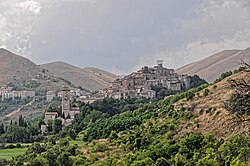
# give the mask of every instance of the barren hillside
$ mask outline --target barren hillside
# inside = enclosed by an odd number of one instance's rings
[[[21,88],[25,88],[24,84],[25,85],[29,84],[32,80],[33,84],[35,81],[39,87],[40,88],[57,90],[61,88],[64,83],[65,85],[65,81],[59,78],[55,77],[54,77],[49,73],[48,72],[43,70],[37,65],[28,59],[18,55],[14,54],[13,53],[9,51],[4,49],[0,49],[0,86],[3,85],[11,84],[13,86],[17,86]]]
[[[226,50],[213,55],[201,60],[187,65],[178,69],[177,68],[177,73],[183,74],[194,75],[196,74],[203,78],[207,81],[212,83],[215,79],[219,78],[220,74],[227,71],[233,70],[239,67],[240,65],[241,59],[245,61],[250,61],[250,48],[247,49],[243,50]]]
[[[0,49],[0,84],[4,84],[9,82],[13,80],[23,80],[32,78],[39,70],[39,67],[34,63],[27,59],[20,56],[14,54],[4,49]]]
[[[99,76],[100,76],[105,80],[109,82],[109,81],[117,79],[117,76],[114,74],[100,69],[92,67],[88,67],[83,69],[91,72]]]
[[[231,134],[238,135],[236,134],[245,135],[249,134],[250,130],[250,116],[238,116],[230,112],[225,108],[223,103],[230,99],[231,96],[235,91],[230,85],[228,81],[230,79],[244,79],[250,85],[250,70],[247,70],[227,78],[218,83],[214,85],[209,86],[208,88],[210,92],[208,96],[203,96],[203,91],[198,95],[191,101],[187,101],[184,99],[178,102],[175,106],[178,108],[182,106],[192,111],[198,117],[193,121],[191,121],[183,126],[183,131],[191,131],[195,130],[200,131],[203,133],[212,133],[219,137],[226,137]]]
[[[97,90],[102,89],[106,87],[108,87],[109,82],[115,79],[116,78],[113,74],[94,68],[89,68],[83,69],[63,62],[57,61],[59,62],[55,62],[41,65],[42,68],[46,69],[51,73],[58,77],[61,77],[70,81],[76,86],[80,86],[89,90]]]

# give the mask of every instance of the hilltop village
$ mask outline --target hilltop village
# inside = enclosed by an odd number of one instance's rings
[[[48,90],[46,93],[46,102],[48,103],[52,102],[56,98],[61,101],[60,111],[56,112],[46,111],[44,115],[44,126],[43,124],[42,129],[45,133],[46,129],[46,125],[49,120],[57,119],[61,120],[63,125],[70,125],[76,114],[78,114],[79,110],[78,106],[74,104],[72,106],[72,101],[79,101],[89,103],[106,98],[122,99],[133,98],[156,98],[156,91],[152,88],[156,86],[163,87],[171,92],[176,92],[185,90],[190,87],[190,78],[186,75],[180,75],[176,73],[174,69],[170,69],[163,67],[163,60],[158,60],[157,65],[152,67],[144,66],[139,70],[128,75],[122,78],[116,80],[109,83],[109,88],[102,89],[97,92],[88,92],[75,88],[64,87],[59,91]],[[2,101],[10,99],[14,100],[17,99],[33,98],[37,96],[35,91],[22,90],[18,91],[8,86],[4,86],[0,88],[0,94]]]
[[[111,97],[115,99],[138,98],[144,97],[147,98],[156,98],[156,92],[151,88],[154,86],[158,86],[166,88],[170,91],[175,92],[186,90],[190,87],[190,78],[186,75],[180,75],[176,73],[174,69],[170,69],[163,67],[163,60],[158,60],[156,66],[152,67],[145,66],[140,70],[124,77],[120,79],[116,79],[115,81],[109,83],[109,87],[104,89],[99,90],[97,93],[89,93],[83,92],[78,89],[71,89],[69,93],[71,97],[86,103],[91,103],[97,100],[103,99],[107,97]],[[53,91],[47,91],[47,102],[51,101],[56,95]],[[62,97],[62,91],[59,91],[57,95],[58,97]]]
[[[75,116],[75,115],[79,113],[79,109],[77,105],[71,105],[71,102],[73,99],[87,103],[91,103],[97,100],[103,99],[107,97],[116,99],[139,98],[143,97],[146,98],[156,98],[156,91],[152,90],[152,86],[160,86],[166,88],[170,91],[174,92],[188,89],[190,86],[190,78],[186,75],[180,75],[175,73],[174,69],[170,69],[163,67],[163,61],[157,61],[157,65],[153,67],[149,67],[145,66],[140,70],[124,77],[111,82],[108,88],[100,90],[96,93],[85,93],[78,89],[72,89],[64,87],[63,89],[56,94],[52,91],[47,91],[46,96],[47,102],[51,102],[56,96],[61,98],[61,115],[58,114],[58,112],[46,112],[44,119],[45,125],[42,126],[42,130],[45,131],[46,129],[46,123],[50,120],[56,119],[60,119],[64,125],[70,125]]]
[[[109,88],[99,91],[99,95],[103,95],[105,97],[111,97],[116,99],[137,98],[143,97],[148,98],[152,98],[156,97],[156,93],[153,89],[152,91],[152,86],[159,86],[167,88],[169,91],[173,91],[173,92],[185,90],[189,88],[190,86],[190,78],[186,75],[180,75],[176,73],[174,69],[170,69],[163,67],[163,62],[162,60],[158,60],[156,66],[152,67],[145,66],[140,70],[124,77],[125,78],[114,80],[116,81],[110,82]]]

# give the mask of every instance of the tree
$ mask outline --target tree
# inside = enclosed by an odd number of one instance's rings
[[[163,157],[159,158],[156,160],[155,166],[170,166],[170,163]]]
[[[198,76],[199,75],[195,75],[193,76],[189,76],[190,80],[190,88],[195,88],[200,86],[204,84],[207,84],[207,82],[203,79]]]
[[[25,123],[24,119],[23,118],[21,114],[19,117],[18,124],[20,127],[24,127]]]
[[[186,93],[186,97],[187,101],[188,101],[192,100],[195,96],[194,92],[187,91],[189,92]]]
[[[250,115],[250,92],[250,86],[245,79],[240,79],[236,80],[234,79],[230,79],[229,82],[231,86],[231,87],[235,89],[235,92],[231,97],[227,104],[227,109],[232,112],[242,114]]]
[[[73,166],[87,165],[87,162],[85,157],[80,155],[79,155],[73,158]]]
[[[62,152],[57,158],[58,161],[60,166],[71,166],[71,164],[72,166],[71,161],[69,157],[71,155],[67,152]]]
[[[48,160],[47,159],[40,156],[39,156],[35,158],[31,161],[30,165],[33,166],[49,166]]]
[[[208,96],[209,92],[210,93],[209,89],[206,88],[203,93],[204,96]]]
[[[0,135],[4,134],[5,133],[4,126],[2,123],[0,126]]]
[[[58,134],[62,128],[62,121],[58,119],[54,119],[52,125],[52,129],[54,134]]]
[[[54,149],[49,149],[48,151],[47,149],[46,155],[45,155],[49,163],[49,165],[52,165],[56,163],[57,155],[55,153]]]

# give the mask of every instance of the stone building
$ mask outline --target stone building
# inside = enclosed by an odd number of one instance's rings
[[[176,73],[175,73],[174,69],[170,69],[163,67],[163,61],[157,61],[157,65],[153,67],[144,66],[146,67],[144,67],[140,70],[124,77],[125,78],[114,80],[116,81],[110,82],[110,87],[102,91],[102,93],[104,93],[106,98],[107,97],[112,97],[116,99],[127,98],[131,97],[132,98],[146,97],[147,98],[154,98],[157,94],[152,90],[152,86],[161,86],[166,88],[170,91],[181,91],[189,88],[190,84],[190,80],[188,76],[186,75],[180,75]]]
[[[3,102],[6,99],[16,99],[21,98],[19,99],[34,98],[35,96],[35,91],[29,91],[25,90],[17,91],[12,89],[14,88],[10,87],[1,87],[0,90],[0,95]]]
[[[46,100],[47,102],[51,102],[56,96],[57,95],[53,92],[55,91],[47,91],[46,96]]]
[[[60,91],[62,99],[61,102],[61,109],[62,114],[59,115],[57,112],[45,112],[44,125],[41,125],[41,129],[42,131],[46,131],[46,125],[48,121],[48,120],[52,120],[57,119],[61,120],[62,124],[67,126],[72,124],[72,122],[76,115],[80,113],[79,108],[76,104],[71,104],[71,90],[67,87],[63,87],[62,91]]]
[[[49,120],[53,120],[57,118],[58,118],[58,113],[56,112],[46,112],[44,117],[44,121],[47,122]]]
[[[65,118],[69,115],[70,109],[70,89],[68,87],[64,87],[62,91],[62,106],[61,104],[62,108],[62,113],[64,114]]]

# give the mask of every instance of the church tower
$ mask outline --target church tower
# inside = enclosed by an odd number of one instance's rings
[[[65,118],[67,118],[70,112],[70,93],[69,93],[70,91],[68,87],[63,87],[62,92],[62,113],[64,113]]]

